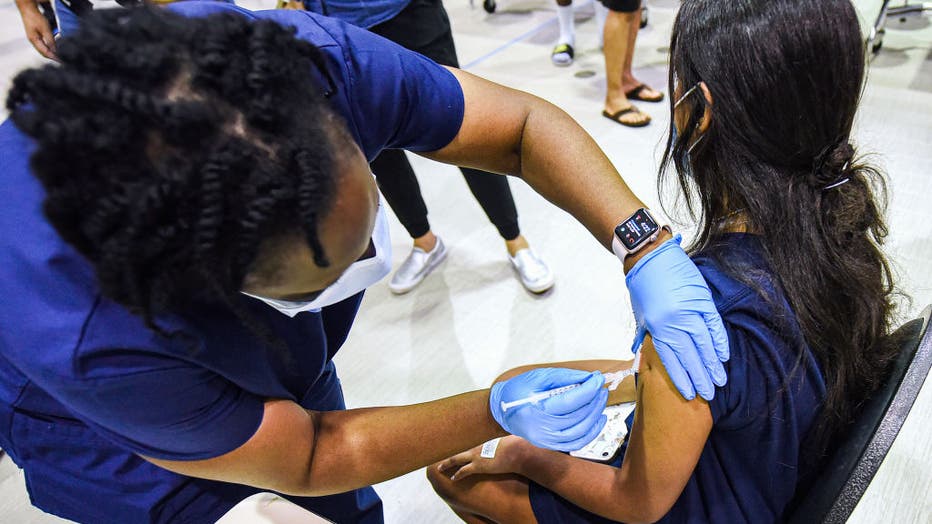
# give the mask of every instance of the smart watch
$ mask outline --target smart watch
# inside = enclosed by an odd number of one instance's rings
[[[647,208],[641,208],[628,218],[615,227],[612,245],[613,251],[622,262],[626,257],[639,251],[657,239],[662,229],[671,230],[667,224],[659,224]]]

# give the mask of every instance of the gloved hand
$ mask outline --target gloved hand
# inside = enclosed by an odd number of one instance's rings
[[[715,390],[714,385],[723,386],[727,379],[722,362],[729,359],[729,342],[722,320],[713,302],[709,288],[696,266],[680,246],[681,236],[677,235],[640,259],[627,275],[627,284],[637,325],[637,332],[632,350],[638,351],[647,332],[651,334],[654,346],[669,376],[681,394],[687,399],[695,398],[696,391],[705,400],[712,400]]]
[[[569,369],[539,368],[522,374],[492,386],[490,398],[490,409],[495,420],[508,432],[524,438],[539,447],[561,451],[573,451],[581,448],[597,437],[607,419],[602,413],[607,403],[608,391],[603,388],[604,378],[598,371],[593,373]],[[540,392],[573,384],[582,384],[576,388],[534,404],[526,404],[502,411],[502,402],[512,402]]]

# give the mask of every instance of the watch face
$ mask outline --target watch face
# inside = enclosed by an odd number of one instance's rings
[[[659,230],[659,226],[645,209],[640,209],[630,218],[615,228],[615,234],[622,243],[628,250],[632,250],[639,246],[647,240]]]

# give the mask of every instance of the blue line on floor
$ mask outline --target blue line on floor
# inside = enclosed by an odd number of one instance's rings
[[[557,22],[558,19],[555,17],[542,23],[536,27],[513,39],[486,54],[479,57],[461,67],[462,70],[467,70],[500,53],[517,43],[533,35],[553,23]],[[581,4],[577,7],[583,7],[591,4],[592,0]]]

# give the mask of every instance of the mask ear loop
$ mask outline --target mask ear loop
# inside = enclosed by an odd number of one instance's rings
[[[688,152],[691,156],[692,155],[694,150],[705,137],[707,135],[704,133],[699,136],[699,138],[689,147]],[[698,129],[698,125],[697,123],[697,127]]]
[[[677,107],[693,93],[699,88],[700,84],[697,83],[683,94],[674,104],[673,108],[675,109]]]
[[[700,83],[697,83],[688,90],[674,103],[673,108],[674,110],[691,95],[697,91],[700,87]],[[688,154],[692,155],[694,150],[705,137],[705,134],[701,134],[697,140],[688,148]],[[701,122],[696,124],[694,131],[698,129]]]

